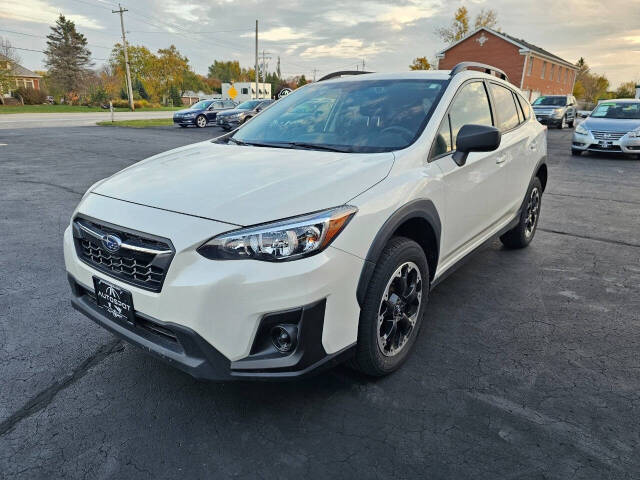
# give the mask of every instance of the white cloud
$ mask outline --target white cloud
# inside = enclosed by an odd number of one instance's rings
[[[55,23],[56,18],[62,13],[66,18],[75,22],[76,26],[98,30],[105,29],[102,25],[92,18],[76,14],[67,14],[61,9],[55,6],[51,5],[46,1],[42,0],[23,0],[16,2],[4,0],[0,0],[0,18],[21,21],[37,23],[42,23],[51,25]]]
[[[308,35],[306,35],[302,32],[298,32],[289,27],[278,27],[267,30],[263,32],[259,32],[259,40],[272,41],[274,42],[279,41],[294,40],[303,38]],[[248,37],[253,38],[255,34],[252,32],[240,35],[243,37]]]
[[[174,1],[169,2],[165,2],[163,6],[165,12],[176,18],[190,22],[195,22],[201,19],[201,17],[195,13],[202,6],[194,4],[188,4],[180,2]]]
[[[362,40],[353,38],[342,38],[336,43],[332,45],[325,44],[307,48],[301,54],[302,57],[328,57],[351,58],[359,58],[365,56],[369,56],[377,54],[385,50],[385,47],[380,43],[373,42],[366,45]]]
[[[423,2],[412,2],[412,4],[408,5],[388,7],[387,11],[383,12],[376,17],[376,20],[389,23],[394,30],[402,30],[405,26],[413,24],[418,20],[431,17],[439,11],[439,4],[426,4]]]

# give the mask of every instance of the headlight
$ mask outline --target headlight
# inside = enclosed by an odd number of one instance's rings
[[[576,127],[575,132],[577,133],[585,135],[589,135],[589,131],[581,124],[580,124]]]
[[[282,261],[293,260],[319,253],[327,247],[345,227],[358,210],[354,206],[343,206],[336,208],[272,223],[236,230],[215,237],[199,247],[197,251],[206,258],[218,260],[252,259],[266,261]]]
[[[556,116],[560,116],[564,113],[564,109],[560,108],[558,108],[553,110],[553,115]]]
[[[188,114],[184,114],[184,118],[191,118],[197,115],[195,114],[197,113],[186,113]]]
[[[630,131],[627,135],[631,138],[640,138],[640,127],[639,127],[634,130]]]

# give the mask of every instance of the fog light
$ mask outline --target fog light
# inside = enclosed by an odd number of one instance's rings
[[[295,325],[280,324],[273,327],[270,332],[272,341],[277,350],[282,353],[290,353],[295,349],[298,329]]]

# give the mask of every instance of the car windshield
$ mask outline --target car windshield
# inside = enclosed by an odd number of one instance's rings
[[[640,102],[604,102],[597,105],[590,117],[598,118],[621,119],[640,119]]]
[[[189,107],[191,109],[204,109],[208,107],[212,102],[213,101],[200,101],[194,104]]]
[[[236,107],[236,109],[243,110],[250,110],[254,109],[257,105],[261,103],[264,100],[252,100],[250,101],[246,101],[240,104]]]
[[[370,80],[319,82],[301,88],[281,99],[241,128],[231,137],[234,142],[286,148],[305,148],[354,152],[378,152],[402,149],[414,142],[425,126],[444,86],[445,80],[412,79],[408,80]]]
[[[533,103],[534,106],[566,106],[566,97],[562,96],[544,96],[542,97],[538,97]]]

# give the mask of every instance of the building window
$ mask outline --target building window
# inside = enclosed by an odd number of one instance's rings
[[[528,71],[527,74],[529,77],[532,73],[533,66],[534,60],[534,59],[535,58],[531,57],[529,59]]]
[[[568,83],[569,73],[569,69],[567,69],[569,68],[565,69],[565,73],[564,82],[566,84]]]
[[[550,80],[553,81],[554,79],[555,68],[555,64],[551,64],[550,73]]]
[[[541,78],[544,79],[546,79],[545,78],[547,63],[546,61],[543,61],[541,73]]]
[[[244,95],[248,94],[248,88],[244,87],[246,88],[242,88],[241,91],[241,93]]]

